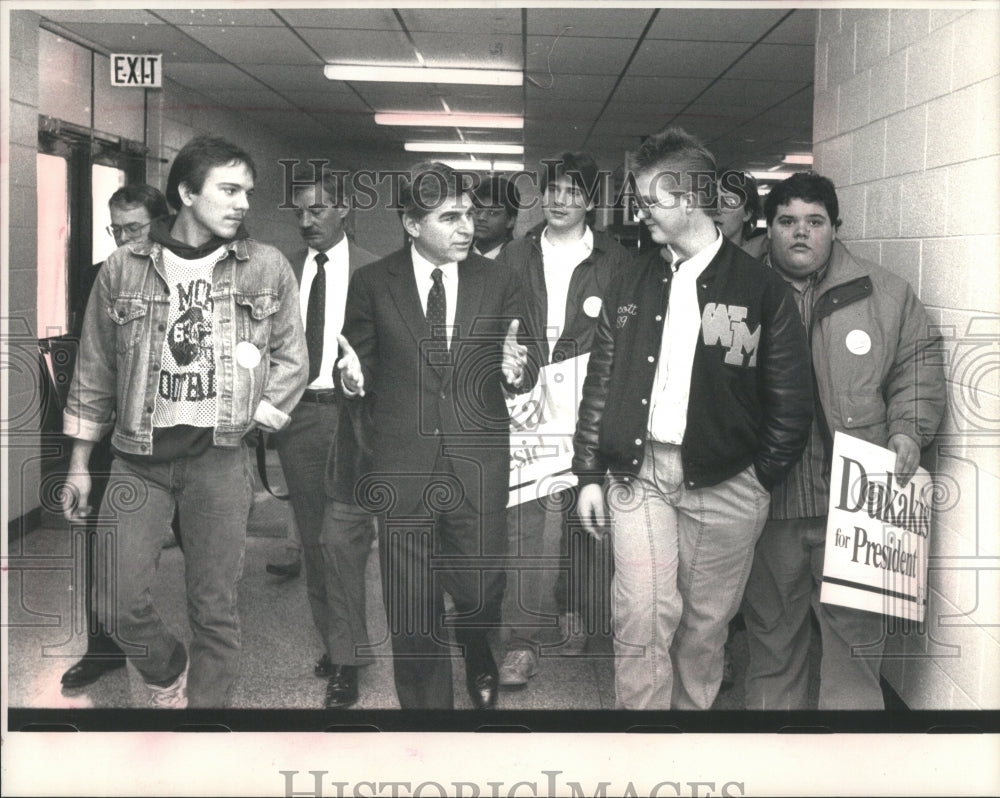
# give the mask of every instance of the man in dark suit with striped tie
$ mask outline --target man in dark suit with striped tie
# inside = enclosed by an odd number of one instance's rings
[[[474,236],[474,205],[458,174],[443,164],[428,162],[413,167],[399,185],[399,210],[410,245],[358,271],[351,280],[338,372],[345,392],[373,403],[372,470],[359,484],[357,495],[370,510],[378,511],[385,601],[393,648],[395,684],[402,708],[453,709],[449,630],[464,657],[468,693],[476,709],[492,709],[497,698],[497,668],[486,633],[498,627],[504,583],[505,519],[510,467],[509,418],[503,392],[528,390],[537,374],[517,336],[523,313],[519,285],[512,270],[468,253]],[[451,595],[456,612],[444,615],[444,591]]]
[[[300,288],[300,300],[309,356],[309,383],[287,427],[274,436],[301,542],[310,610],[326,650],[314,667],[317,676],[328,679],[325,705],[329,708],[350,706],[358,699],[359,648],[365,645],[363,579],[361,585],[359,628],[357,596],[345,596],[335,570],[330,550],[344,537],[371,542],[373,534],[371,517],[349,501],[338,502],[324,536],[324,517],[328,502],[325,492],[327,456],[335,457],[338,440],[352,437],[355,427],[350,417],[357,410],[347,407],[333,378],[338,352],[337,338],[343,323],[349,278],[360,267],[376,257],[348,240],[343,226],[350,209],[345,173],[323,169],[315,174],[316,182],[293,183],[292,197],[300,233],[308,248],[291,260]],[[297,572],[294,560],[290,565],[268,565],[268,572],[291,576]]]

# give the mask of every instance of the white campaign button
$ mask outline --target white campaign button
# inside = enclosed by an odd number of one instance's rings
[[[852,353],[858,355],[863,355],[868,353],[871,349],[871,338],[864,330],[856,329],[848,333],[846,337],[846,347]]]
[[[596,296],[590,296],[583,302],[583,310],[586,315],[592,318],[596,318],[599,314],[602,306],[602,301],[600,297]]]
[[[248,369],[252,369],[259,365],[261,358],[260,352],[256,346],[248,341],[242,341],[237,344],[235,351],[236,361],[241,367]]]

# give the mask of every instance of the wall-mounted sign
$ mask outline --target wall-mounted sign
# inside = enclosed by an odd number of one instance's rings
[[[151,55],[147,54],[110,54],[110,74],[112,86],[139,87],[154,87],[158,88],[162,86],[162,54]]]

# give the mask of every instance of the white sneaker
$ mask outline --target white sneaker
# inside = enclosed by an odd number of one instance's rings
[[[516,689],[526,686],[528,679],[536,674],[538,667],[537,656],[533,650],[526,648],[516,648],[508,651],[499,669],[499,686],[504,689]]]
[[[186,685],[187,681],[187,666],[174,682],[165,687],[161,687],[146,683],[151,693],[150,706],[155,708],[174,709],[185,709],[187,705]]]

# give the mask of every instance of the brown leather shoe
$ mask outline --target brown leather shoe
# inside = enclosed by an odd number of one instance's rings
[[[350,707],[358,701],[358,667],[349,665],[332,665],[333,670],[328,681],[325,698],[325,708],[329,709]]]

